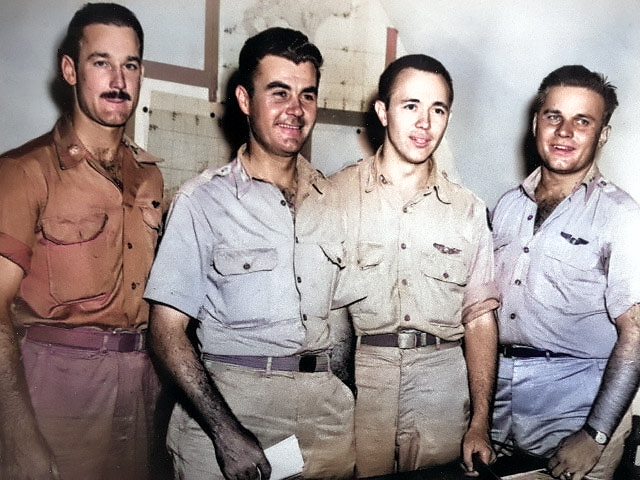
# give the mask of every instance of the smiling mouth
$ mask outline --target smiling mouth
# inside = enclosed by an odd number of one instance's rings
[[[428,146],[431,142],[431,140],[432,139],[423,137],[411,136],[411,139],[414,143],[416,145],[419,147],[424,147]]]
[[[565,145],[557,144],[550,145],[554,151],[557,151],[563,153],[570,153],[574,151],[575,149],[574,147]]]
[[[281,128],[293,131],[301,131],[303,127],[303,125],[292,125],[288,124],[278,123],[277,126]]]

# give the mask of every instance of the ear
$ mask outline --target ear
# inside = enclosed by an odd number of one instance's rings
[[[236,99],[241,110],[247,117],[250,113],[250,96],[248,92],[244,86],[238,85],[235,90]]]
[[[74,61],[68,55],[64,55],[61,60],[61,69],[62,75],[64,79],[68,84],[72,86],[76,85],[77,81],[77,77],[76,72]]]
[[[380,100],[376,100],[374,104],[374,109],[377,115],[382,126],[386,128],[388,124],[387,117],[386,107],[383,101]]]
[[[536,112],[533,116],[532,123],[532,131],[533,137],[536,137],[537,121],[537,114]]]
[[[611,129],[611,125],[606,125],[601,130],[598,142],[598,148],[601,148],[608,140],[610,133]]]

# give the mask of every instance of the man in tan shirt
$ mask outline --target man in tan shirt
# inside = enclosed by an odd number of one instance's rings
[[[342,195],[342,212],[351,242],[345,271],[341,278],[335,300],[347,293],[366,299],[349,307],[358,339],[356,353],[356,469],[360,478],[448,463],[462,457],[467,468],[473,470],[472,454],[477,453],[486,464],[494,457],[489,441],[489,414],[495,371],[497,333],[493,311],[499,305],[493,281],[493,247],[484,204],[468,190],[449,181],[436,164],[433,156],[447,128],[453,96],[452,81],[447,71],[436,59],[423,55],[409,55],[392,62],[381,76],[375,110],[385,130],[383,144],[375,156],[343,169],[331,178]]]

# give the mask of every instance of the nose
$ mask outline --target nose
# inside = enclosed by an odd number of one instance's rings
[[[565,120],[562,120],[558,125],[555,132],[557,136],[562,137],[570,137],[573,135],[573,131],[571,123]]]
[[[126,85],[124,72],[120,69],[116,68],[112,68],[112,72],[110,82],[110,87],[114,89],[124,89]]]
[[[417,128],[428,129],[430,126],[430,119],[429,112],[425,112],[421,115],[420,115],[416,124]]]
[[[287,113],[291,115],[298,116],[298,117],[303,115],[303,111],[302,106],[300,99],[294,96],[291,96],[291,99],[287,107]]]

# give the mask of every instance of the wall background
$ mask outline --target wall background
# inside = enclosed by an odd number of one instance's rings
[[[441,60],[453,75],[456,96],[446,142],[439,153],[442,162],[453,177],[476,192],[491,207],[505,190],[517,184],[526,173],[522,147],[528,128],[527,108],[541,79],[553,69],[564,64],[579,63],[606,74],[618,88],[620,106],[612,118],[612,135],[599,160],[605,174],[640,200],[640,169],[636,164],[640,118],[640,0],[539,0],[535,2],[496,0],[298,0],[220,0],[219,89],[221,93],[244,38],[265,27],[279,25],[304,30],[321,49],[326,59],[320,91],[321,107],[354,111],[365,109],[383,65],[387,26],[398,29],[398,54],[425,52]],[[0,151],[4,151],[50,129],[59,113],[50,95],[50,82],[56,76],[55,53],[71,15],[85,0],[1,0],[0,11]],[[138,15],[146,34],[145,59],[199,69],[204,64],[204,0],[120,0]],[[310,150],[313,162],[327,174],[369,152],[363,138],[365,125],[318,124]],[[208,95],[205,89],[166,84],[152,79],[146,82],[140,107],[151,106],[152,96],[161,108],[176,111],[176,101],[166,98],[165,92],[181,97],[180,108],[190,115],[207,114],[201,110],[219,111],[221,105],[203,105]],[[207,150],[185,154],[183,147],[154,144],[158,154],[170,160],[175,168],[185,166],[186,176],[220,160],[206,159]],[[146,145],[151,118],[136,119],[136,139]]]

